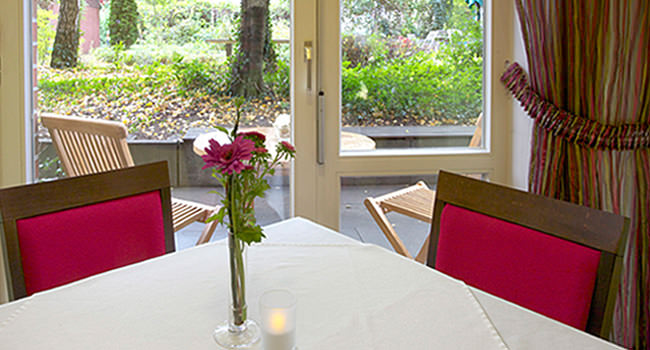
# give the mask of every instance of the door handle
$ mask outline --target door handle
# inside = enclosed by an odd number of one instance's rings
[[[307,81],[306,83],[307,91],[311,91],[312,89],[312,69],[313,47],[313,42],[311,41],[305,41],[304,44],[304,61],[306,62],[307,74]]]
[[[324,161],[324,121],[325,113],[324,109],[325,105],[325,95],[323,91],[319,91],[318,96],[318,102],[317,125],[317,163],[322,166],[325,162]]]

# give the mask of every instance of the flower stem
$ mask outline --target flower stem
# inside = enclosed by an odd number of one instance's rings
[[[229,248],[229,258],[231,281],[232,311],[232,321],[236,328],[241,327],[245,322],[247,317],[246,313],[247,309],[245,299],[245,277],[244,254],[244,242],[237,238],[238,220],[236,216],[237,210],[236,199],[235,195],[236,191],[236,187],[235,176],[231,175],[229,179],[229,193],[228,191],[229,203],[228,213],[230,224],[230,230],[228,238]]]

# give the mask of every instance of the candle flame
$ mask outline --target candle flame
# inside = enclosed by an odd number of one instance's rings
[[[275,312],[271,314],[270,321],[270,327],[273,331],[278,332],[285,331],[287,323],[286,316],[284,313],[279,312]]]

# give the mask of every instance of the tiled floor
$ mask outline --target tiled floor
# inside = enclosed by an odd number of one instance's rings
[[[400,187],[395,185],[384,185],[358,186],[343,186],[341,192],[341,226],[339,231],[348,236],[359,241],[376,244],[391,250],[391,246],[372,218],[363,204],[364,198],[368,196],[376,196],[393,191]],[[284,186],[273,186],[267,193],[267,197],[256,201],[256,215],[259,224],[265,225],[282,220],[289,217],[288,187]],[[426,223],[394,213],[389,213],[388,217],[409,251],[415,255],[421,246],[429,232],[430,225]],[[173,189],[173,195],[178,198],[190,200],[212,205],[218,202],[218,194],[210,193],[211,189],[207,187],[183,187]],[[203,224],[195,223],[176,233],[177,250],[185,249],[194,245],[203,228]],[[219,240],[226,238],[226,232],[224,228],[219,226],[211,240]]]

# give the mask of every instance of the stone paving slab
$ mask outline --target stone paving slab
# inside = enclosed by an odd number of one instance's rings
[[[362,186],[343,186],[341,193],[341,225],[340,232],[356,240],[381,246],[392,251],[393,250],[389,243],[364,206],[362,201],[368,196],[378,196],[398,189],[400,185],[383,185],[375,186],[366,185]],[[272,186],[265,198],[256,200],[256,214],[258,222],[262,225],[266,225],[289,218],[288,186]],[[394,226],[409,251],[414,255],[418,252],[430,229],[430,224],[395,213],[388,213],[388,218]],[[180,187],[173,189],[173,196],[182,199],[190,200],[211,205],[217,204],[218,196],[208,191],[213,190],[209,187]],[[177,251],[193,246],[198,238],[203,228],[203,224],[195,223],[176,233]],[[226,238],[227,233],[223,227],[218,227],[212,239],[213,241]]]

